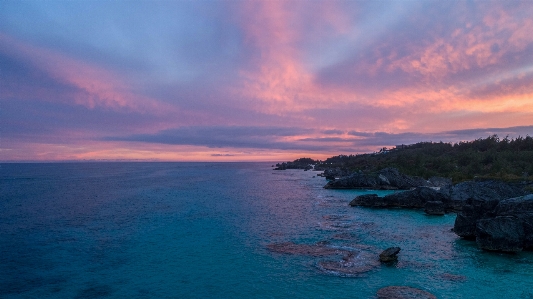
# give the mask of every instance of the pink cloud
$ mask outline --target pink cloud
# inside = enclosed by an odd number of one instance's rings
[[[348,136],[347,131],[402,133],[409,132],[428,133],[482,127],[504,127],[529,125],[533,116],[533,70],[528,52],[533,48],[531,5],[522,3],[522,8],[509,8],[494,2],[474,2],[476,16],[458,12],[447,19],[434,20],[418,11],[400,20],[398,28],[391,25],[375,28],[391,18],[389,13],[397,13],[394,9],[377,9],[366,2],[352,2],[243,1],[236,4],[237,15],[232,17],[231,25],[239,28],[235,48],[246,56],[224,74],[232,74],[223,80],[215,76],[205,82],[146,82],[139,87],[127,79],[128,75],[101,64],[97,64],[0,33],[0,51],[29,64],[34,71],[49,80],[40,85],[25,81],[1,82],[4,97],[30,103],[37,101],[63,105],[50,105],[42,107],[76,107],[90,114],[78,128],[72,128],[65,124],[78,124],[73,121],[66,121],[45,134],[40,132],[41,140],[31,143],[31,135],[15,140],[28,149],[28,154],[13,157],[37,156],[43,159],[61,159],[60,151],[69,159],[130,158],[148,156],[163,160],[250,159],[267,156],[275,160],[283,155],[301,155],[306,147],[268,154],[268,146],[274,143],[315,145],[327,143],[335,151],[353,150],[357,138]],[[223,151],[199,145],[208,143],[154,144],[142,143],[140,139],[130,140],[119,138],[128,135],[141,135],[147,139],[162,133],[190,126],[230,127],[239,126],[256,128],[275,125],[314,129],[296,134],[272,137],[255,148],[242,149],[227,145]],[[105,118],[110,124],[128,122],[112,133],[91,124],[93,116]],[[149,115],[143,122],[116,117],[120,115]],[[322,58],[331,52],[336,58],[313,64],[314,56]],[[323,130],[342,132],[328,139]],[[327,51],[315,50],[325,43]],[[375,15],[365,16],[366,12],[380,11]],[[423,24],[434,26],[426,31]],[[198,60],[209,60],[206,54]],[[404,17],[398,13],[393,19]],[[198,39],[198,47],[205,46]],[[422,33],[409,31],[415,28]],[[445,5],[451,12],[456,10]]]
[[[66,104],[80,105],[90,109],[98,108],[146,113],[164,114],[176,110],[174,107],[153,99],[136,94],[128,84],[117,74],[103,68],[80,61],[58,52],[24,43],[4,34],[0,34],[0,43],[9,55],[31,63],[33,67],[46,74],[53,80],[59,83],[73,88],[63,92],[65,96],[58,96],[57,90],[49,90],[45,87],[35,88],[17,85],[6,91],[10,96],[22,99],[29,97],[40,98],[49,101],[61,101]]]
[[[316,85],[314,81],[315,74],[309,68],[304,61],[305,51],[301,46],[301,41],[306,38],[304,31],[298,31],[303,9],[299,2],[283,1],[267,1],[265,2],[246,2],[240,14],[248,16],[242,21],[247,43],[258,50],[258,54],[250,67],[241,71],[242,80],[240,85],[233,88],[234,93],[253,102],[250,108],[266,113],[283,114],[293,111],[302,111],[309,108],[326,107],[334,102],[339,103],[353,101],[354,97],[353,90],[347,93],[341,90],[332,89],[328,90]],[[328,24],[330,29],[341,33],[347,30],[348,24],[334,3],[328,3],[325,15],[319,14],[323,6],[319,6],[307,14],[318,18],[311,23]]]
[[[507,55],[521,52],[528,46],[533,44],[533,36],[530,32],[533,25],[533,21],[528,15],[517,19],[515,14],[511,15],[506,11],[498,7],[497,3],[490,3],[495,4],[486,14],[482,22],[475,25],[468,24],[465,19],[466,26],[460,26],[449,36],[437,36],[432,40],[426,41],[421,45],[415,45],[411,47],[410,54],[399,59],[390,61],[387,67],[388,72],[400,69],[407,73],[421,74],[428,80],[450,76],[457,73],[475,68],[484,68],[494,65],[503,65],[507,62],[503,58]]]

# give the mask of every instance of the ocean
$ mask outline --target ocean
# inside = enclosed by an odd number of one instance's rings
[[[351,207],[347,204],[358,194],[375,193],[382,195],[392,191],[346,190],[322,189],[326,181],[315,172],[298,170],[273,171],[270,163],[88,163],[0,163],[0,298],[364,298],[374,298],[378,289],[392,285],[412,286],[429,292],[440,298],[533,298],[533,253],[504,254],[480,251],[473,242],[460,239],[452,231],[455,215],[427,216],[421,211]],[[393,246],[401,247],[398,263],[374,266],[368,271],[353,275],[322,268],[324,261],[342,261],[342,254],[325,253],[320,250],[361,251],[366,253],[361,263],[371,262],[380,251]],[[306,248],[318,249],[316,254],[305,253]]]

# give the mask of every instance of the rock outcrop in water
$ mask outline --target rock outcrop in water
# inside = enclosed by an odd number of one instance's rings
[[[492,209],[500,201],[512,197],[521,196],[525,194],[521,185],[513,185],[498,181],[469,181],[450,186],[450,185],[439,188],[429,187],[418,187],[408,191],[394,193],[383,197],[379,197],[375,194],[368,194],[359,196],[353,199],[350,203],[351,206],[358,206],[388,208],[398,207],[402,208],[425,209],[426,213],[433,215],[442,215],[447,212],[454,211],[461,211],[466,206],[468,216],[470,203],[483,206],[483,211]],[[475,223],[471,221],[466,223],[465,229],[468,229],[472,237],[475,227]],[[478,212],[474,212],[475,219],[479,218]],[[469,237],[465,233],[465,237]]]
[[[499,201],[495,199],[481,200],[469,200],[467,204],[457,216],[454,226],[454,232],[461,237],[469,239],[475,239],[479,247],[486,250],[512,252],[520,251],[524,249],[529,250],[533,249],[533,194],[507,199]]]
[[[370,174],[360,172],[356,172],[351,174],[329,182],[323,187],[327,189],[353,189],[362,188],[380,190],[408,190],[408,189],[420,186],[434,186],[431,182],[422,178],[406,175],[401,173],[395,168],[385,168],[376,173]],[[433,179],[438,184],[442,184],[442,180],[435,178]]]
[[[473,185],[470,181],[456,185],[450,193],[453,199],[457,203],[461,203],[462,207],[461,212],[457,216],[454,228],[455,233],[464,238],[475,238],[476,224],[478,220],[495,216],[495,207],[503,200],[518,197],[525,195],[523,190],[519,186],[515,186],[496,181],[484,181],[477,185]]]
[[[377,295],[377,299],[436,299],[437,297],[430,293],[422,290],[410,287],[404,286],[389,286],[378,290]]]
[[[398,259],[397,255],[400,251],[401,250],[400,247],[390,247],[392,248],[388,248],[382,252],[379,256],[381,262],[387,263],[395,261]]]
[[[326,272],[331,272],[340,275],[357,276],[375,269],[380,265],[373,254],[363,251],[351,251],[340,260],[332,260],[320,261],[318,264],[319,269]]]
[[[333,168],[329,169],[326,169],[322,174],[322,176],[326,178],[328,180],[334,180],[337,178],[348,176],[353,172],[349,170],[342,168]]]
[[[486,250],[513,252],[525,249],[529,250],[533,249],[533,194],[527,195],[520,184],[510,184],[499,181],[470,181],[438,189],[427,187],[418,187],[412,190],[390,194],[381,198],[375,194],[367,194],[356,197],[350,202],[350,206],[359,206],[381,208],[392,208],[397,207],[404,208],[425,209],[426,213],[432,215],[442,215],[450,211],[459,211],[454,226],[454,232],[462,238],[475,239],[479,247]]]
[[[516,184],[512,184],[497,180],[474,180],[464,182],[451,186],[447,186],[440,189],[440,190],[446,197],[450,199],[450,204],[453,210],[460,211],[462,207],[468,204],[468,201],[499,201],[506,199],[525,195],[524,189],[525,185]]]
[[[328,246],[328,243],[306,244],[298,244],[290,242],[285,242],[266,245],[268,249],[273,252],[286,254],[312,256],[313,257],[327,257],[330,259],[319,261],[317,264],[319,269],[326,272],[344,276],[357,276],[377,268],[380,264],[376,257],[375,253],[368,249],[348,248],[341,249]],[[338,257],[338,259],[331,259],[334,257]]]
[[[429,215],[437,215],[441,216],[446,214],[446,208],[444,202],[440,201],[427,201],[424,208],[425,213]]]
[[[412,208],[419,209],[426,208],[428,202],[430,202],[434,205],[442,204],[444,208],[451,209],[450,200],[446,195],[432,188],[426,187],[419,187],[412,190],[390,194],[380,198],[377,194],[368,194],[359,196],[353,199],[350,203],[351,206],[361,206],[370,207],[391,208],[398,207],[405,208]]]

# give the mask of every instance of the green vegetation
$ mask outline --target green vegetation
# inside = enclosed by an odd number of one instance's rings
[[[285,162],[276,164],[276,170],[295,169],[300,169],[309,170],[313,168],[309,165],[314,165],[320,163],[320,161],[314,160],[310,158],[301,158],[297,159],[292,162]]]
[[[395,167],[405,174],[419,176],[426,178],[434,176],[450,177],[455,183],[476,178],[490,178],[508,181],[528,180],[533,181],[533,138],[529,136],[512,139],[500,139],[496,134],[487,138],[466,142],[453,143],[433,142],[423,142],[410,145],[404,145],[391,149],[383,148],[378,153],[355,155],[341,155],[329,158],[324,161],[312,161],[317,164],[315,169],[342,168],[354,171],[374,172],[386,167]]]

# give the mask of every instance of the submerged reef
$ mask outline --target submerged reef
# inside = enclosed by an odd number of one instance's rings
[[[368,272],[377,268],[380,264],[375,251],[372,247],[366,246],[354,246],[339,248],[331,247],[328,242],[321,242],[314,244],[298,244],[290,242],[276,243],[267,245],[267,249],[273,252],[285,254],[310,256],[315,257],[326,257],[329,259],[318,261],[317,266],[321,271],[342,276],[356,276]]]
[[[380,299],[436,299],[436,296],[426,291],[410,287],[404,286],[390,286],[380,289],[377,293],[377,298]]]

